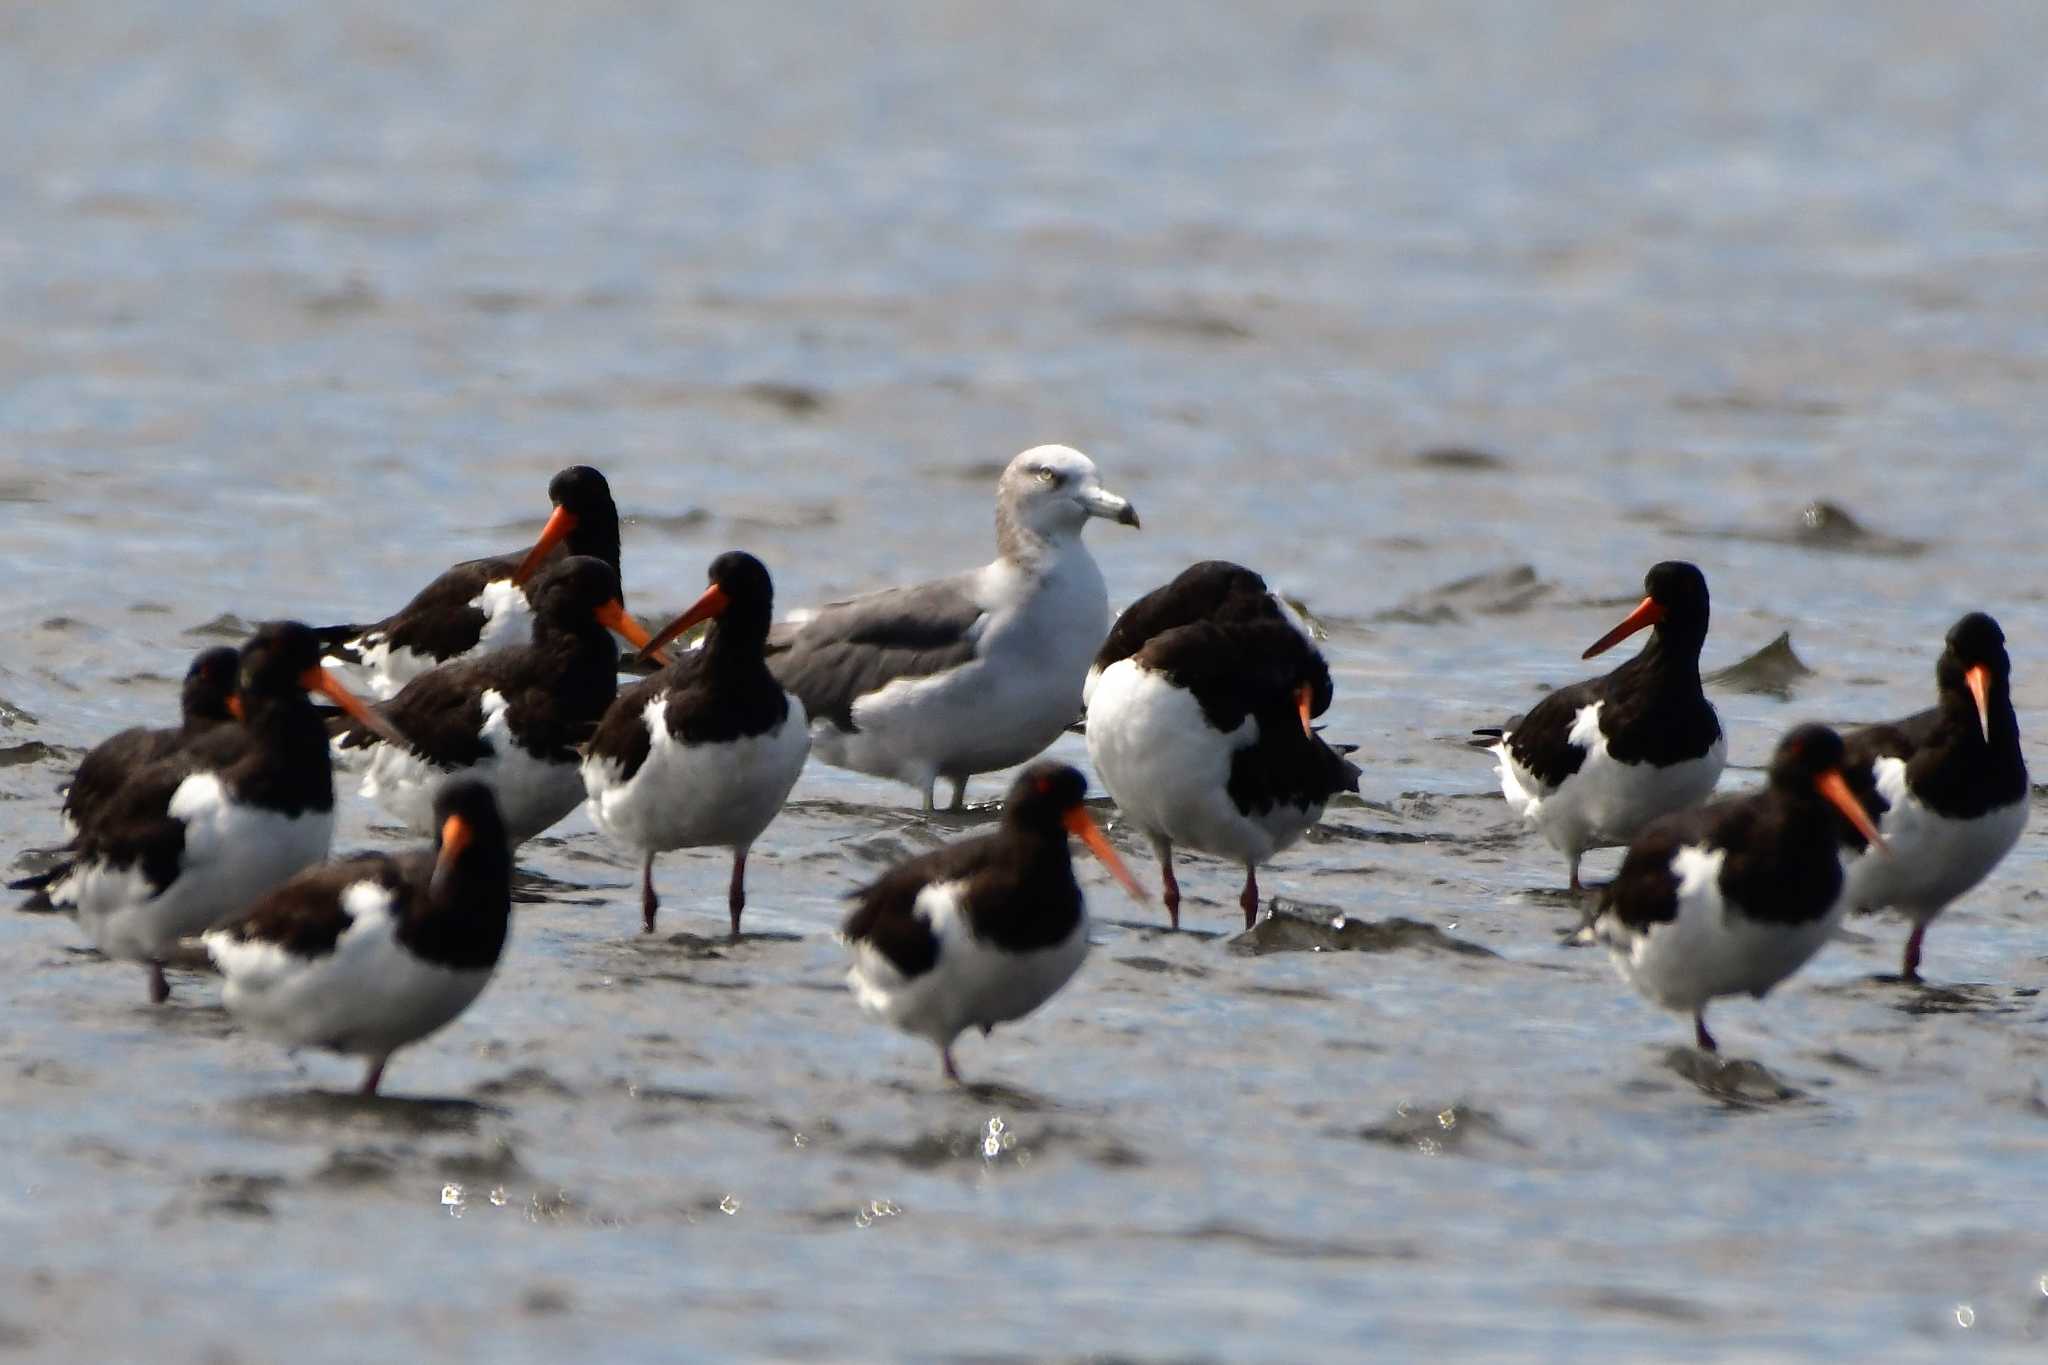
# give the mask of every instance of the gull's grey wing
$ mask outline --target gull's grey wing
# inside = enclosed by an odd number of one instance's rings
[[[886,590],[823,606],[807,619],[779,625],[771,633],[768,664],[782,686],[799,697],[811,719],[826,719],[848,733],[856,729],[851,712],[856,700],[899,679],[927,677],[973,660],[988,615],[972,595],[975,575],[968,574],[913,586]]]

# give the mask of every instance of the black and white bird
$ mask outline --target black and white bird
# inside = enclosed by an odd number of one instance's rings
[[[168,756],[130,771],[79,838],[75,852],[40,893],[41,908],[75,911],[84,930],[107,957],[146,964],[153,1003],[169,997],[161,961],[176,941],[250,905],[262,893],[328,853],[333,826],[333,787],[325,724],[305,694],[316,690],[371,726],[385,724],[321,668],[318,635],[297,622],[262,625],[241,650],[237,699],[242,723],[214,727]]]
[[[1024,769],[1011,788],[996,829],[907,860],[852,896],[860,902],[842,927],[853,957],[848,983],[863,1009],[905,1033],[929,1039],[939,1050],[945,1077],[959,1081],[950,1045],[968,1027],[991,1028],[1027,1015],[1057,992],[1078,970],[1088,951],[1089,921],[1085,898],[1072,866],[1068,835],[1078,836],[1142,905],[1147,897],[1085,810],[1086,782],[1080,771],[1043,760]]]
[[[529,643],[441,666],[413,679],[397,695],[373,708],[387,724],[384,734],[344,718],[335,718],[334,756],[362,768],[361,793],[416,834],[432,835],[436,790],[457,779],[477,780],[493,790],[508,835],[516,845],[542,832],[575,810],[584,798],[580,748],[593,734],[618,692],[618,655],[613,630],[646,645],[648,634],[623,608],[615,570],[596,557],[571,556],[547,568],[532,581],[533,627]]]
[[[1657,818],[1631,843],[1616,878],[1603,889],[1587,935],[1608,948],[1621,975],[1654,1005],[1693,1016],[1698,1047],[1712,1052],[1717,1046],[1704,1021],[1705,1005],[1717,996],[1747,994],[1760,998],[1810,959],[1831,936],[1847,904],[1837,813],[1875,843],[1882,838],[1844,779],[1845,750],[1841,737],[1827,726],[1807,724],[1788,732],[1775,751],[1764,790]]]
[[[530,588],[539,569],[561,554],[595,557],[620,573],[620,522],[609,484],[601,472],[587,466],[573,466],[556,473],[547,488],[553,511],[530,549],[458,563],[432,581],[399,611],[373,624],[324,627],[319,633],[334,655],[330,662],[356,664],[365,671],[365,687],[376,699],[391,698],[410,680],[445,663],[531,643],[535,611]]]
[[[657,648],[704,620],[712,623],[700,648],[680,654],[665,670],[621,690],[588,746],[581,771],[591,819],[606,834],[643,854],[642,905],[645,931],[653,932],[658,905],[652,871],[658,852],[685,847],[724,846],[734,850],[728,901],[732,937],[738,939],[745,900],[745,867],[749,848],[782,807],[806,760],[811,743],[803,704],[786,693],[763,661],[774,592],[766,567],[753,555],[731,550],[709,565],[709,586],[693,605],[656,635]]]
[[[1194,566],[1134,604],[1119,618],[1097,658],[1087,690],[1086,738],[1091,762],[1125,820],[1149,839],[1161,866],[1164,902],[1171,924],[1178,928],[1180,895],[1172,860],[1175,843],[1240,863],[1247,871],[1240,902],[1248,929],[1256,920],[1259,897],[1255,870],[1319,821],[1330,796],[1357,789],[1360,771],[1318,734],[1311,721],[1332,702],[1333,688],[1328,668],[1304,620],[1253,571],[1219,560]]]
[[[803,613],[775,631],[769,664],[783,685],[803,702],[811,722],[813,753],[828,764],[906,783],[920,791],[930,811],[938,777],[953,782],[953,808],[961,806],[969,776],[1026,762],[1054,741],[1080,714],[1082,681],[1110,623],[1103,575],[1080,538],[1086,522],[1094,516],[1135,527],[1139,517],[1126,499],[1103,489],[1093,461],[1064,445],[1029,448],[1009,462],[997,485],[997,558],[987,566],[933,582],[877,592]]]
[[[478,782],[453,782],[435,795],[435,847],[395,856],[370,852],[307,869],[268,894],[245,914],[206,933],[203,944],[226,979],[223,1003],[238,1021],[291,1047],[311,1047],[365,1057],[369,1066],[360,1093],[374,1095],[391,1054],[449,1024],[477,998],[489,981],[506,942],[510,914],[511,846],[489,788]]]
[[[1849,900],[1852,907],[1870,910],[1899,908],[1913,924],[1904,951],[1901,979],[1917,983],[1924,937],[1930,923],[1950,903],[1979,883],[2014,846],[2026,822],[2031,795],[2010,689],[2010,663],[2002,630],[1992,616],[1976,611],[1954,623],[1936,667],[1937,706],[1901,720],[1856,730],[1846,736],[1849,784],[1876,815],[1893,857],[1878,856],[1850,835]]]
[[[61,814],[66,837],[75,841],[83,829],[90,827],[119,791],[132,771],[170,756],[218,726],[234,724],[233,703],[240,657],[234,648],[219,645],[196,654],[184,677],[181,693],[181,724],[170,728],[135,727],[119,732],[93,747],[81,761],[64,792]]]
[[[1497,756],[1502,790],[1509,805],[1568,859],[1570,890],[1580,892],[1580,856],[1589,848],[1626,844],[1655,817],[1698,804],[1710,796],[1726,764],[1726,741],[1715,711],[1702,690],[1698,661],[1709,622],[1709,596],[1705,576],[1691,563],[1668,561],[1652,566],[1645,578],[1646,597],[1625,619],[1583,653],[1590,659],[1647,626],[1653,631],[1641,653],[1608,674],[1558,689],[1506,729],[1479,729],[1473,745]]]

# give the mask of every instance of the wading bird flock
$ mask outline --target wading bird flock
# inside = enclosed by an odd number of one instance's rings
[[[192,660],[178,728],[118,733],[85,756],[62,800],[66,841],[43,870],[16,883],[35,909],[68,911],[106,957],[144,965],[153,1002],[170,995],[163,963],[181,938],[201,937],[237,1019],[286,1043],[364,1057],[372,1094],[392,1053],[457,1017],[486,985],[507,938],[515,850],[583,804],[602,834],[642,856],[641,924],[655,929],[657,854],[686,847],[730,848],[729,932],[741,933],[747,853],[781,809],[808,758],[909,784],[930,812],[942,777],[958,809],[971,776],[1021,765],[994,829],[907,860],[857,892],[845,926],[852,992],[866,1011],[936,1046],[949,1079],[957,1035],[1024,1017],[1071,980],[1088,952],[1089,918],[1068,845],[1077,836],[1142,904],[1148,897],[1087,813],[1082,773],[1035,757],[1079,720],[1097,778],[1158,858],[1168,923],[1179,927],[1176,845],[1242,864],[1245,927],[1258,918],[1257,869],[1312,829],[1335,794],[1359,789],[1360,771],[1314,724],[1332,703],[1332,676],[1307,620],[1255,572],[1224,560],[1197,563],[1111,620],[1103,577],[1081,538],[1091,517],[1137,527],[1138,515],[1075,449],[1040,445],[1012,459],[996,487],[996,558],[983,568],[775,618],[768,568],[739,549],[717,556],[695,604],[652,636],[623,608],[619,515],[602,473],[570,467],[550,481],[551,514],[531,548],[453,566],[381,622],[316,628],[281,620]],[[1698,567],[1667,561],[1648,570],[1642,603],[1584,653],[1588,658],[1647,628],[1643,650],[1608,674],[1557,690],[1522,717],[1474,741],[1495,756],[1507,804],[1566,858],[1574,894],[1587,848],[1626,845],[1618,875],[1591,895],[1579,936],[1608,947],[1622,975],[1656,1005],[1692,1016],[1700,1048],[1715,1049],[1703,1012],[1715,996],[1766,993],[1819,951],[1848,909],[1898,908],[1912,920],[1901,976],[1916,981],[1928,923],[1990,872],[2019,837],[2029,798],[2000,627],[1980,612],[1956,622],[1937,664],[1935,708],[1845,735],[1808,723],[1781,738],[1761,791],[1712,802],[1727,742],[1699,678],[1710,596]],[[330,860],[336,767],[431,849]],[[615,631],[659,670],[621,687]]]

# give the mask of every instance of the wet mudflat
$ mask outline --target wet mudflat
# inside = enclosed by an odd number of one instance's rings
[[[1282,915],[1240,935],[1233,870],[1190,859],[1182,934],[1089,870],[1097,948],[1079,979],[1034,1019],[959,1048],[970,1090],[945,1087],[930,1049],[867,1024],[840,983],[842,895],[895,860],[991,817],[919,817],[906,790],[814,767],[752,858],[746,939],[725,943],[721,854],[665,855],[661,932],[639,936],[633,865],[577,816],[529,847],[508,958],[473,1012],[391,1066],[383,1102],[350,1098],[356,1067],[239,1035],[198,970],[159,1011],[59,919],[0,914],[0,1099],[11,1119],[0,1352],[110,1359],[659,1356],[1329,1358],[1375,1353],[1639,1358],[2032,1359],[2048,1336],[2048,1266],[2033,1205],[2048,1176],[2048,963],[2042,825],[1930,934],[1927,988],[1891,984],[1903,926],[1866,920],[1769,1001],[1717,1006],[1720,1061],[1627,992],[1597,952],[1564,947],[1563,860],[1513,827],[1466,736],[1568,680],[1658,557],[1696,559],[1715,591],[1707,658],[1740,786],[1795,719],[1878,720],[1926,705],[1942,631],[1972,606],[2004,622],[2031,766],[2048,780],[2048,593],[2035,516],[2048,490],[2037,133],[2043,36],[1996,9],[1822,6],[1718,28],[1681,6],[1552,14],[1501,6],[993,17],[914,7],[886,19],[475,5],[430,30],[401,6],[310,12],[251,5],[32,11],[3,22],[5,437],[0,459],[0,865],[56,832],[56,782],[95,738],[170,713],[186,658],[244,621],[374,615],[451,560],[530,537],[555,468],[598,463],[621,498],[629,600],[647,618],[689,601],[718,550],[759,553],[789,607],[984,560],[994,471],[1040,439],[1083,447],[1146,523],[1088,531],[1119,606],[1200,556],[1242,559],[1303,600],[1330,632],[1334,737],[1359,744],[1364,790],[1260,878]],[[339,845],[388,842],[350,795]]]

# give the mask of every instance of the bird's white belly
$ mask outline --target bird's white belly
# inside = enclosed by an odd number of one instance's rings
[[[385,890],[366,880],[344,890],[343,903],[355,919],[328,955],[310,959],[297,956],[274,944],[236,940],[225,933],[208,934],[205,945],[226,978],[223,1001],[240,1022],[289,1045],[317,1047],[379,1058],[448,1024],[474,1001],[491,978],[490,969],[455,969],[428,963],[405,951],[397,942]]]
[[[1849,902],[1865,909],[1896,907],[1924,922],[1981,881],[2014,846],[2027,820],[2028,796],[1969,820],[1949,819],[1927,808],[1907,787],[1905,761],[1885,756],[1872,765],[1878,791],[1891,807],[1880,820],[1880,829],[1890,846],[1890,855],[1870,848],[1848,859]]]
[[[494,690],[484,692],[481,735],[492,751],[470,767],[454,769],[439,767],[412,750],[385,741],[372,746],[359,791],[410,830],[429,837],[434,833],[433,806],[440,787],[460,778],[479,781],[490,787],[497,800],[509,839],[515,844],[538,835],[572,812],[585,796],[577,762],[553,762],[537,757],[517,743],[508,724],[506,699]]]
[[[863,1009],[902,1031],[945,1046],[968,1027],[990,1027],[1026,1016],[1057,992],[1078,970],[1088,953],[1088,918],[1084,910],[1071,934],[1052,947],[1021,953],[1003,951],[975,940],[959,904],[959,884],[941,883],[926,887],[917,898],[917,913],[928,920],[939,943],[938,960],[930,970],[907,980],[886,957],[865,944],[856,944],[847,982]]]
[[[1687,846],[1674,855],[1671,871],[1678,880],[1676,919],[1635,931],[1606,916],[1595,925],[1596,936],[1608,946],[1619,973],[1652,1003],[1670,1010],[1692,1013],[1714,997],[1739,994],[1761,996],[1808,961],[1829,939],[1847,901],[1839,896],[1829,912],[1796,925],[1754,921],[1725,905],[1718,880],[1726,851]]]
[[[1581,766],[1554,789],[1547,790],[1537,777],[1515,762],[1505,741],[1496,747],[1503,793],[1509,803],[1557,849],[1573,856],[1588,848],[1626,844],[1654,818],[1698,804],[1711,796],[1726,763],[1726,735],[1717,738],[1704,755],[1662,768],[1650,763],[1626,763],[1613,759],[1598,728],[1599,702],[1580,709],[1571,732],[1571,741],[1586,750]]]
[[[1164,836],[1175,843],[1248,864],[1261,864],[1294,841],[1321,816],[1322,808],[1281,805],[1251,816],[1239,810],[1227,791],[1233,754],[1257,742],[1259,722],[1249,716],[1229,735],[1213,729],[1192,694],[1127,658],[1110,666],[1098,678],[1089,700],[1086,735],[1091,762],[1127,821],[1147,834]]]
[[[82,864],[66,881],[52,887],[52,901],[75,905],[81,925],[103,953],[120,960],[160,959],[181,937],[195,934],[246,908],[265,892],[328,854],[333,830],[333,811],[307,811],[295,817],[229,802],[217,776],[200,773],[184,780],[171,799],[168,813],[185,821],[185,845],[179,872],[172,884],[154,897],[139,868],[120,869],[98,862]]]
[[[717,743],[685,745],[671,734],[666,719],[666,696],[650,701],[642,717],[650,735],[650,752],[630,780],[620,782],[618,765],[600,757],[587,757],[582,764],[581,781],[590,815],[601,830],[631,847],[651,851],[700,846],[747,847],[777,815],[803,768],[811,744],[803,706],[792,696],[783,724],[761,735]]]

